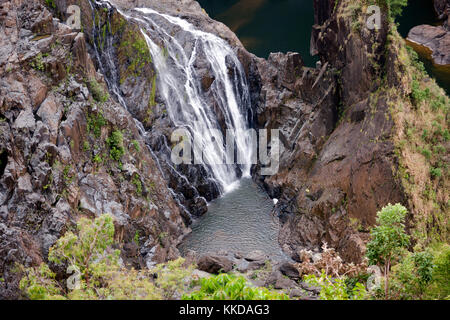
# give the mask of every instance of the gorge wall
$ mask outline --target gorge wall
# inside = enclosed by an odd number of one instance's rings
[[[383,9],[381,18],[382,24],[378,31],[365,28],[368,4],[348,1],[316,0],[315,4],[315,24],[312,29],[311,52],[320,56],[320,62],[315,70],[304,67],[298,54],[272,54],[267,61],[258,60],[258,68],[262,77],[261,108],[258,113],[258,125],[267,128],[280,128],[285,151],[281,155],[279,174],[259,178],[272,197],[280,199],[276,208],[283,224],[279,239],[284,250],[297,260],[301,260],[299,252],[304,247],[317,248],[325,241],[339,252],[344,261],[358,263],[363,260],[370,227],[375,224],[376,212],[389,203],[403,203],[410,210],[407,226],[411,231],[421,225],[420,238],[430,242],[430,233],[436,232],[445,238],[449,228],[448,213],[448,171],[439,179],[432,178],[429,165],[421,153],[426,143],[421,130],[429,132],[433,117],[444,127],[448,129],[448,99],[439,87],[412,64],[403,41]],[[413,99],[419,85],[427,86],[428,101],[443,108],[442,113],[433,115],[438,109],[421,106]],[[443,155],[449,147],[447,138],[437,137],[434,144],[442,143],[444,153],[433,159],[446,170],[448,159]],[[437,193],[431,199],[426,190]],[[417,126],[413,135],[411,126]]]
[[[123,262],[138,269],[179,256],[177,245],[188,231],[192,216],[204,214],[207,202],[219,196],[220,191],[203,166],[169,166],[170,135],[174,125],[167,113],[162,94],[156,85],[157,72],[138,22],[125,19],[116,9],[101,1],[75,0],[38,1],[2,0],[0,10],[0,161],[0,272],[4,281],[0,281],[0,298],[19,298],[17,264],[34,265],[46,260],[48,250],[64,232],[73,228],[78,217],[85,215],[92,217],[108,212],[114,215]],[[352,5],[350,1],[315,0],[315,24],[312,31],[311,51],[321,58],[316,68],[305,67],[299,53],[273,53],[266,61],[247,52],[238,39],[226,26],[209,18],[196,1],[114,0],[112,4],[123,11],[136,7],[149,7],[159,12],[182,18],[200,30],[211,33],[225,40],[232,48],[242,65],[249,90],[250,107],[244,115],[250,128],[279,129],[282,147],[279,172],[273,176],[260,176],[258,165],[252,169],[253,178],[279,201],[275,208],[282,223],[279,240],[283,250],[299,261],[301,248],[319,248],[324,241],[336,249],[346,262],[362,262],[369,228],[375,223],[376,212],[386,204],[400,202],[409,208],[408,228],[413,228],[417,217],[426,216],[425,229],[447,232],[448,222],[439,220],[448,210],[448,173],[439,179],[431,178],[425,159],[415,146],[399,146],[408,128],[405,123],[422,128],[429,117],[421,114],[413,104],[410,70],[403,43],[384,14],[379,31],[364,28],[365,4]],[[215,80],[203,59],[196,64],[204,96],[213,101],[211,86]],[[67,9],[70,4],[77,4],[82,10],[82,32],[73,31],[62,22],[68,18]],[[435,192],[434,198],[424,199],[423,194],[428,187]],[[65,271],[53,266],[60,279],[65,277]],[[432,86],[433,81],[425,76],[420,83]],[[442,142],[446,155],[450,144]],[[447,117],[440,121],[448,129]],[[221,114],[217,106],[211,103],[216,113]],[[160,45],[162,39],[151,39]]]

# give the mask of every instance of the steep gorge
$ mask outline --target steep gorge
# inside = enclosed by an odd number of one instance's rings
[[[0,223],[1,299],[19,296],[15,263],[34,265],[46,260],[49,247],[83,215],[93,217],[106,212],[114,214],[118,240],[124,262],[140,269],[179,256],[177,245],[187,233],[192,217],[205,213],[207,202],[219,196],[225,186],[217,177],[227,177],[232,182],[250,169],[231,166],[221,173],[202,165],[170,165],[170,134],[176,126],[190,124],[186,106],[199,108],[222,130],[239,121],[249,128],[280,129],[282,148],[279,172],[273,176],[260,176],[258,165],[251,170],[254,179],[274,198],[280,199],[275,208],[282,225],[279,241],[284,251],[299,262],[302,248],[320,248],[323,241],[334,247],[346,262],[362,262],[369,227],[374,224],[376,211],[388,203],[401,202],[410,208],[408,227],[429,234],[435,229],[439,235],[448,235],[448,170],[438,179],[431,177],[427,164],[411,141],[404,142],[408,126],[425,127],[431,116],[429,110],[417,115],[417,108],[411,100],[411,71],[402,41],[385,15],[379,32],[355,27],[366,11],[366,5],[352,6],[349,1],[315,0],[315,24],[312,31],[312,50],[321,58],[317,68],[305,67],[298,53],[272,53],[266,61],[248,53],[234,34],[224,25],[209,18],[196,1],[115,0],[111,2],[80,0],[31,1],[2,1],[1,14],[1,141],[2,159]],[[185,83],[189,74],[195,96],[205,100],[195,106],[192,95],[185,106],[182,94],[163,86],[173,80],[172,89]],[[82,32],[73,31],[63,23],[68,18],[67,9],[71,3],[81,7]],[[205,47],[220,46],[226,66],[213,67]],[[432,80],[425,77],[419,81],[432,89],[432,95],[443,96],[448,109],[448,99]],[[192,52],[193,38],[201,44],[193,62],[182,56],[185,51]],[[443,141],[444,157],[435,161],[448,162],[448,141]],[[448,129],[448,114],[435,120]],[[229,109],[230,98],[241,111],[237,113]],[[435,193],[434,198],[426,198],[423,193],[430,188]],[[136,6],[150,8],[146,12],[132,11]],[[57,270],[59,278],[64,278],[66,270]],[[233,88],[223,97],[226,86]],[[185,29],[193,27],[200,35]],[[164,66],[168,73],[158,74]],[[202,31],[211,34],[202,38]]]

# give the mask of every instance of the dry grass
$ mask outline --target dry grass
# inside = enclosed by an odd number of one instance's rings
[[[395,30],[390,38],[391,50],[395,51],[399,58],[396,66],[402,91],[397,88],[391,88],[387,91],[390,98],[390,109],[395,124],[393,138],[399,163],[397,170],[398,176],[408,196],[413,218],[412,232],[419,244],[425,245],[433,241],[443,241],[448,242],[450,229],[449,220],[449,177],[448,158],[450,146],[444,132],[449,129],[448,111],[450,102],[443,89],[438,86],[434,80],[429,78],[427,74],[421,71],[410,52],[406,48],[404,41]],[[424,93],[425,98],[418,101],[414,99],[414,92]],[[433,176],[431,168],[440,168],[441,176]]]

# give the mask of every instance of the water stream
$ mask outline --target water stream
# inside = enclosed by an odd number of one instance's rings
[[[156,84],[174,127],[187,129],[196,145],[193,150],[203,150],[205,172],[213,177],[222,195],[208,204],[208,212],[202,217],[194,220],[192,227],[193,231],[180,246],[182,252],[192,249],[201,253],[223,250],[246,253],[255,250],[261,250],[277,261],[285,257],[277,242],[279,228],[277,218],[272,216],[273,202],[250,178],[253,143],[246,131],[249,126],[248,116],[251,110],[249,89],[243,68],[233,50],[224,40],[214,35],[199,30],[183,19],[160,13],[149,8],[137,8],[124,12],[117,10],[127,19],[131,19],[138,23],[145,38],[156,72]],[[106,41],[100,49],[94,42],[95,55],[101,70],[105,77],[110,91],[126,109],[127,105],[121,91],[114,59],[114,45],[107,31]],[[243,160],[240,164],[220,164],[225,157],[229,141],[212,133],[211,129],[232,129],[236,131],[234,138],[236,153],[235,158]],[[171,168],[184,182],[189,183],[188,179],[165,157],[159,157],[148,144],[149,150],[153,155],[164,178],[163,166]],[[213,80],[207,93],[202,88],[202,79],[206,71]],[[93,6],[112,9],[111,3],[102,0],[92,2]],[[144,138],[149,134],[141,123],[135,119],[141,134]],[[101,24],[94,26],[94,38],[98,38]],[[168,189],[177,201],[178,197],[173,189]],[[213,136],[216,143],[210,143]]]

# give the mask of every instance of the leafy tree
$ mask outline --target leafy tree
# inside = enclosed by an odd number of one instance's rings
[[[243,276],[237,276],[224,273],[214,277],[200,279],[201,289],[182,296],[182,300],[288,300],[288,296],[285,294],[270,290],[266,288],[255,287],[251,286]]]
[[[38,268],[32,268],[26,269],[22,267],[18,269],[26,274],[21,280],[19,284],[19,288],[32,300],[58,300],[65,299],[61,294],[62,289],[56,281],[55,278],[55,273],[52,272],[46,264],[42,263]]]
[[[404,224],[407,211],[405,207],[400,204],[393,205],[389,204],[377,213],[377,226],[371,229],[371,240],[367,246],[367,255],[370,265],[378,265],[382,266],[384,270],[385,288],[385,297],[387,300],[389,293],[389,272],[393,261],[403,253],[405,247],[409,246],[409,237],[406,233]]]

